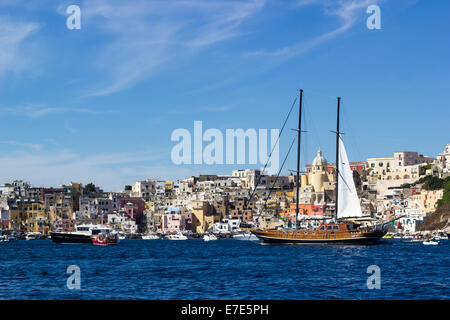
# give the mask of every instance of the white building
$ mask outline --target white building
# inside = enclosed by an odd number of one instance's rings
[[[137,233],[138,227],[135,220],[134,220],[129,217],[128,217],[123,211],[118,213],[116,212],[107,215],[107,223],[112,226],[117,230],[120,230],[125,232],[126,233]]]
[[[213,226],[213,232],[218,233],[229,233],[237,231],[242,220],[238,219],[225,219],[221,222],[216,222]]]
[[[402,229],[400,230],[404,233],[412,233],[416,232],[416,228],[420,225],[426,216],[426,215],[420,213],[418,209],[404,209],[402,210],[402,214],[406,214],[406,216],[401,218],[398,221],[400,222]]]
[[[152,194],[153,196],[156,192],[157,186],[157,180],[153,179],[148,179],[144,181],[137,181],[132,187],[132,192],[137,196],[142,198],[147,201],[150,201]]]
[[[450,144],[447,144],[445,147],[443,152],[437,156],[437,161],[439,165],[443,170],[444,173],[450,173]]]

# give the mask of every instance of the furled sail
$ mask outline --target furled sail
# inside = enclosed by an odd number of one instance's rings
[[[339,171],[338,182],[338,207],[337,218],[356,217],[362,217],[362,212],[360,204],[354,183],[353,176],[342,139],[339,136],[339,160],[338,167]]]

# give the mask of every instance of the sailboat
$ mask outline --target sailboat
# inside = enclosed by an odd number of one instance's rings
[[[363,216],[346,151],[339,129],[340,104],[341,98],[337,97],[337,120],[336,141],[336,181],[335,192],[336,196],[335,209],[335,216],[327,220],[324,218],[317,228],[313,229],[279,229],[259,230],[255,229],[250,231],[264,243],[303,244],[373,244],[378,242],[387,232],[387,223],[383,223],[372,226],[364,227],[360,222]],[[297,168],[296,184],[297,188],[296,197],[296,217],[299,218],[299,195],[300,183],[299,185],[301,126],[302,102],[303,90],[300,90],[299,117],[298,133]]]

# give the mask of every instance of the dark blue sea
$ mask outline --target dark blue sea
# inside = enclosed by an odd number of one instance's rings
[[[100,247],[87,244],[55,244],[48,240],[22,241],[0,243],[0,299],[450,299],[450,275],[449,264],[450,240],[442,240],[439,246],[429,246],[398,239],[385,239],[382,244],[369,246],[282,246],[262,245],[257,242],[224,239],[208,242],[199,239],[183,241],[157,240],[124,240],[117,246]],[[68,289],[67,280],[71,275],[66,272],[69,265],[78,265],[80,272],[80,289]],[[368,289],[367,280],[372,274],[366,273],[369,265],[378,265],[380,272],[379,283],[381,289]]]

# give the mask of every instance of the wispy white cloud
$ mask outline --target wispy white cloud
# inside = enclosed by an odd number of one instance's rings
[[[22,49],[27,39],[41,27],[37,23],[14,20],[7,16],[3,15],[0,18],[0,77],[5,76],[8,72],[12,72],[16,73],[23,70],[28,67],[33,57],[25,55]]]
[[[87,95],[94,96],[105,96],[129,88],[143,80],[152,76],[161,66],[170,62],[177,63],[195,54],[200,50],[217,43],[234,38],[241,34],[240,26],[264,7],[267,0],[220,1],[211,0],[173,1],[149,1],[89,0],[82,3],[83,24],[102,35],[112,39],[106,44],[100,44],[97,51],[98,55],[93,59],[94,68],[103,73],[105,81]]]
[[[223,105],[225,106],[208,106],[192,108],[186,108],[182,110],[172,110],[167,113],[173,115],[178,114],[185,114],[206,113],[214,113],[227,112],[233,109],[233,106],[227,105]]]
[[[320,2],[322,0],[300,0],[293,4],[294,7],[300,7],[307,6],[312,4],[316,4]]]
[[[17,147],[22,147],[26,149],[30,149],[35,151],[39,151],[43,149],[45,147],[41,144],[33,143],[25,143],[12,140],[7,140],[9,141],[0,141],[1,144],[4,144]]]
[[[58,107],[51,107],[36,105],[25,105],[27,106],[4,107],[0,106],[0,115],[10,115],[23,116],[31,118],[38,118],[46,116],[52,114],[71,113],[92,114],[90,115],[102,114],[102,112],[86,108],[80,108]]]
[[[372,4],[376,4],[383,0],[341,0],[337,1],[325,0],[303,0],[294,5],[298,7],[303,7],[309,5],[321,5],[325,14],[334,18],[338,18],[340,25],[336,28],[330,31],[320,35],[315,38],[298,43],[293,44],[273,51],[259,50],[245,53],[245,56],[249,56],[253,57],[257,56],[274,57],[281,59],[288,59],[302,54],[327,41],[331,40],[347,31],[356,24],[359,19],[357,18],[363,15],[367,7]]]

